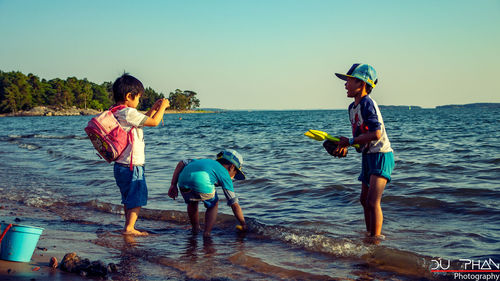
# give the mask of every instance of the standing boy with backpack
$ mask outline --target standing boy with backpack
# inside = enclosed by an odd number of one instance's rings
[[[144,88],[142,83],[134,77],[128,74],[123,74],[121,77],[117,78],[113,85],[113,95],[116,103],[115,106],[125,107],[115,111],[114,115],[124,130],[128,132],[132,129],[132,141],[127,146],[121,155],[115,160],[114,169],[114,176],[117,184],[120,190],[125,213],[125,225],[122,233],[128,235],[148,235],[147,232],[135,229],[135,224],[139,214],[141,207],[147,204],[148,193],[144,174],[145,154],[145,146],[143,132],[143,126],[154,127],[160,123],[164,115],[165,109],[169,107],[169,102],[166,98],[157,100],[151,109],[145,114],[140,113],[136,108],[142,95],[144,94]]]
[[[340,158],[346,156],[348,147],[359,143],[362,154],[362,168],[361,173],[358,179],[362,182],[362,188],[360,200],[363,207],[366,227],[371,237],[380,238],[383,220],[383,213],[380,205],[382,194],[386,185],[391,179],[391,174],[394,167],[394,160],[393,151],[385,130],[383,119],[377,104],[369,95],[378,81],[376,72],[372,66],[365,64],[354,64],[346,74],[335,73],[338,78],[346,81],[345,86],[347,93],[347,97],[355,99],[349,106],[349,116],[352,127],[352,138],[341,137],[337,147],[333,153],[333,155]]]

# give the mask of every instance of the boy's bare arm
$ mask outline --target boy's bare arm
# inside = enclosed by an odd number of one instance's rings
[[[375,130],[377,131],[372,131],[362,134],[354,139],[353,145],[354,144],[363,144],[371,142],[371,141],[380,139],[382,134],[381,135],[381,130]],[[348,148],[350,144],[349,143],[349,139],[345,137],[341,136],[336,150],[334,151],[334,155],[340,158],[346,156],[347,154]]]
[[[146,113],[147,117],[148,115],[149,117],[144,124],[144,126],[152,127],[156,127],[161,121],[163,117],[166,107],[167,109],[170,105],[168,99],[160,99],[155,102],[155,103],[151,109],[151,110]]]
[[[239,204],[240,203],[235,203],[231,205],[232,210],[235,217],[236,217],[240,224],[243,228],[245,230],[247,229],[245,221],[242,210]]]
[[[171,185],[168,192],[168,196],[173,199],[175,200],[178,195],[178,187],[177,189],[178,178],[180,173],[183,169],[185,166],[183,161],[179,161],[174,171],[171,182]]]

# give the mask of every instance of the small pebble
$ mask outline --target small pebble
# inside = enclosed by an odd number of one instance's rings
[[[58,264],[58,262],[56,258],[55,257],[51,257],[49,264],[49,266],[53,268],[57,268]]]

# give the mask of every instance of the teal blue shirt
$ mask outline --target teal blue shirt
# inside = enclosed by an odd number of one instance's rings
[[[233,182],[226,168],[216,161],[211,159],[197,159],[199,160],[184,161],[185,166],[179,175],[178,186],[181,187],[188,188],[200,193],[213,193],[216,186],[221,186],[228,201],[228,205],[232,205],[238,201],[234,192]]]

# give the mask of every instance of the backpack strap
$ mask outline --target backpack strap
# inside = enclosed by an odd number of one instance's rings
[[[130,142],[132,147],[131,148],[130,165],[130,171],[133,171],[133,141],[134,143],[133,138],[133,134],[132,127],[131,131],[130,129],[128,133],[129,142]]]
[[[125,105],[114,105],[109,108],[109,109],[113,114],[117,111],[121,110],[125,108],[127,108],[127,106]]]
[[[133,133],[132,129],[136,127],[132,127],[129,131],[128,133],[127,131],[128,140],[132,147],[131,148],[130,165],[130,171],[133,171]],[[118,111],[128,107],[125,105],[119,105],[117,106],[111,106],[109,110],[114,114]]]

